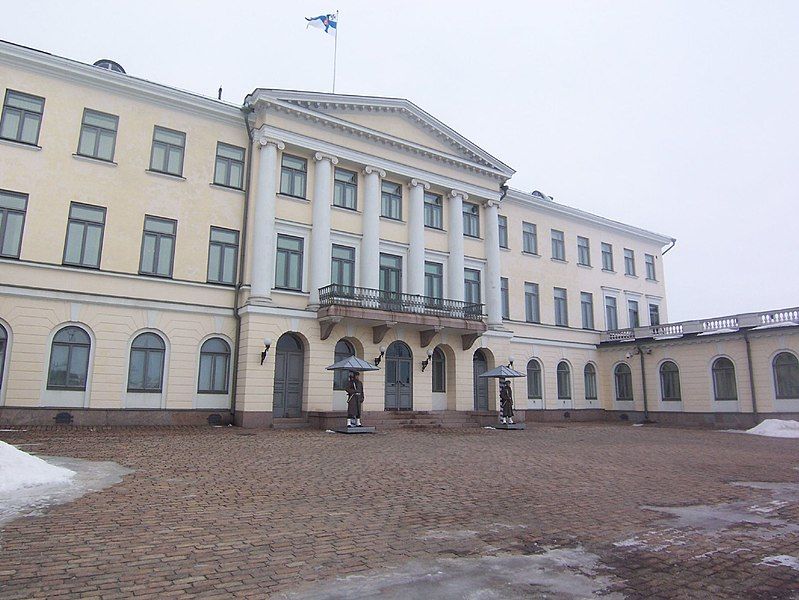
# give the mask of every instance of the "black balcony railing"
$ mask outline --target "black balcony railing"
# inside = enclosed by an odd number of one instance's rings
[[[455,300],[430,297],[336,284],[332,284],[319,289],[321,306],[328,306],[337,305],[405,313],[412,313],[476,321],[481,321],[483,316],[483,303],[469,303]]]

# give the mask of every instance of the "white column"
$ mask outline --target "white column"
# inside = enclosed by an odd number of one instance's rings
[[[307,266],[309,277],[309,307],[314,308],[319,307],[319,289],[330,284],[331,274],[331,239],[330,234],[333,185],[332,172],[333,166],[339,162],[335,157],[318,152],[314,156],[315,163],[313,195],[312,202],[312,218],[313,222],[310,239],[310,261]]]
[[[486,258],[486,266],[485,283],[486,297],[484,301],[487,309],[488,323],[489,328],[502,328],[501,295],[500,279],[501,275],[498,222],[498,205],[496,201],[489,200],[486,204],[485,246]]]
[[[466,193],[454,190],[449,193],[448,204],[448,234],[449,248],[448,271],[448,291],[446,296],[452,300],[464,301],[464,249],[463,226],[463,201],[469,197]]]
[[[424,266],[425,252],[424,217],[424,192],[430,188],[429,183],[413,178],[410,183],[410,193],[408,213],[408,224],[409,246],[407,273],[407,293],[414,295],[424,295]]]
[[[362,223],[363,232],[360,253],[360,288],[379,289],[379,253],[381,198],[381,178],[385,176],[385,171],[367,165],[363,171],[365,176],[364,195],[364,201]]]
[[[254,202],[252,253],[250,269],[251,292],[248,302],[256,304],[270,302],[274,276],[275,226],[275,210],[277,187],[277,152],[285,147],[283,143],[265,136],[256,137],[254,148],[260,149],[260,157],[257,178],[257,185]]]

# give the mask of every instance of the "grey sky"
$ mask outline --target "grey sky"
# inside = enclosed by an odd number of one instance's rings
[[[671,321],[799,304],[799,256],[796,233],[799,180],[799,2],[566,2],[437,2],[353,0],[227,3],[216,1],[38,1],[6,5],[0,25],[1,38],[90,63],[103,56],[120,62],[131,75],[213,96],[221,83],[226,101],[238,102],[256,86],[330,91],[333,40],[316,29],[305,30],[304,17],[340,10],[337,92],[407,97],[517,170],[510,185],[528,191],[539,189],[564,203],[678,238],[677,246],[664,258]]]

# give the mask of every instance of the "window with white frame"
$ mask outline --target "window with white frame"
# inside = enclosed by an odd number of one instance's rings
[[[238,231],[211,226],[209,240],[209,254],[207,278],[208,282],[230,285],[235,284],[237,271],[238,243],[239,235]]]
[[[649,254],[645,254],[646,279],[652,281],[656,280],[655,259],[653,255]]]
[[[597,392],[596,369],[592,363],[587,363],[584,368],[584,380],[585,400],[593,400],[597,399]]]
[[[435,262],[425,261],[425,295],[428,299],[439,300],[443,300],[443,264]]]
[[[624,363],[619,363],[614,370],[614,376],[616,392],[616,401],[633,401],[632,373],[630,367]]]
[[[556,260],[565,261],[565,235],[563,231],[552,229],[551,234],[552,258]]]
[[[565,400],[571,399],[571,375],[569,363],[562,361],[558,364],[556,373],[557,377],[557,383],[558,399]]]
[[[332,248],[331,257],[331,283],[343,287],[354,287],[355,283],[355,248],[347,246],[333,244]]]
[[[498,217],[499,247],[508,249],[508,220],[506,216],[500,215]]]
[[[153,333],[142,333],[135,338],[131,347],[127,392],[136,393],[162,393],[165,353],[165,345],[161,337]]]
[[[776,397],[778,399],[799,399],[799,361],[795,355],[789,352],[781,352],[774,357],[773,364],[773,369]]]
[[[531,254],[538,254],[537,239],[537,228],[536,224],[525,222],[523,222],[522,226],[523,248],[523,252]]]
[[[593,293],[581,292],[581,306],[582,328],[591,330],[595,329],[594,328]]]
[[[628,300],[628,309],[629,327],[632,328],[640,327],[639,305],[637,300]]]
[[[395,220],[402,220],[402,185],[400,184],[388,181],[382,181],[381,186],[381,216]]]
[[[62,390],[85,391],[87,384],[91,340],[87,332],[76,326],[68,326],[59,330],[52,339],[47,385],[47,390]]]
[[[613,256],[613,252],[612,245],[608,243],[602,242],[601,244],[602,266],[603,270],[608,271],[614,271]]]
[[[568,315],[567,294],[567,290],[563,288],[556,288],[554,290],[554,309],[555,325],[562,326],[568,326]]]
[[[302,287],[303,254],[304,246],[304,240],[298,237],[280,234],[277,237],[277,246],[275,266],[275,287],[281,289],[301,291]]]
[[[525,282],[525,320],[530,323],[540,323],[540,311],[539,288],[538,283]]]
[[[333,205],[339,207],[353,210],[357,210],[357,174],[358,173],[340,168],[335,168],[334,183]]]
[[[501,302],[502,316],[503,319],[509,319],[509,283],[508,278],[502,277],[500,281]]]
[[[307,175],[307,160],[303,158],[294,156],[287,154],[283,154],[281,161],[280,194],[304,199],[306,197]]]
[[[437,393],[442,393],[446,391],[446,359],[443,351],[439,347],[435,348],[431,359],[432,373],[432,392]]]
[[[605,296],[605,308],[606,330],[614,330],[618,329],[617,301],[615,297],[609,296]]]
[[[424,195],[424,220],[425,226],[439,230],[443,229],[443,214],[442,197],[441,195],[425,192]]]
[[[590,253],[590,242],[588,238],[579,236],[577,238],[578,260],[578,264],[585,266],[591,266]]]
[[[174,256],[176,236],[177,221],[159,217],[145,216],[143,238],[139,273],[164,277],[172,277]]]
[[[711,369],[713,382],[714,395],[715,401],[737,401],[737,388],[734,365],[730,359],[725,357],[719,357],[714,361]]]
[[[205,394],[224,394],[228,393],[229,370],[231,353],[229,344],[223,339],[217,337],[206,340],[201,346],[198,382],[198,393]]]
[[[70,207],[65,244],[63,263],[67,265],[95,268],[99,268],[100,264],[106,209],[101,207],[86,205],[73,202]]]
[[[480,236],[479,215],[479,206],[475,204],[464,202],[462,206],[463,210],[463,228],[464,236],[477,238]]]
[[[481,278],[479,270],[466,268],[464,271],[464,301],[468,304],[477,304],[481,303]]]
[[[636,274],[635,265],[634,250],[625,248],[623,251],[624,255],[625,273],[626,275],[635,276]]]
[[[540,362],[535,359],[531,359],[527,364],[526,372],[527,374],[527,395],[528,399],[542,399],[543,395],[542,376],[542,370]]]
[[[661,394],[663,401],[672,401],[677,402],[681,401],[681,394],[679,373],[679,369],[674,361],[665,361],[660,367]]]
[[[659,305],[650,303],[649,306],[649,313],[650,325],[655,326],[660,324],[660,320]]]
[[[10,258],[19,258],[27,205],[28,196],[24,194],[2,190],[0,190],[0,256]]]

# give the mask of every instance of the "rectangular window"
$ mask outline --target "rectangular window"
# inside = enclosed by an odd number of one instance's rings
[[[280,193],[286,195],[301,198],[306,198],[307,168],[307,159],[292,156],[287,154],[283,154],[281,164]]]
[[[638,301],[633,300],[628,300],[628,307],[629,327],[634,328],[640,326],[639,309]]]
[[[425,226],[437,229],[443,229],[443,217],[442,196],[426,192],[424,195],[424,218]]]
[[[333,205],[352,210],[357,210],[357,173],[343,169],[336,168],[334,178],[334,186]]]
[[[389,294],[399,294],[402,290],[402,257],[394,255],[380,253],[380,264],[379,283],[380,291]]]
[[[152,147],[150,170],[182,177],[186,135],[185,133],[155,126]]]
[[[43,98],[14,91],[7,90],[4,103],[2,115],[0,119],[0,138],[11,140],[37,146],[45,99]]]
[[[567,290],[562,288],[554,288],[555,325],[562,326],[568,326]]]
[[[635,268],[634,251],[630,249],[623,249],[624,256],[625,270],[625,274],[627,275],[636,276]]]
[[[301,238],[285,235],[278,235],[277,240],[277,249],[275,267],[276,276],[275,283],[276,288],[283,289],[301,291],[302,287],[303,250],[304,240]]]
[[[27,195],[8,191],[0,190],[0,256],[14,258],[19,258],[20,254],[22,236],[27,206]]]
[[[659,306],[655,304],[649,304],[649,311],[650,325],[655,326],[660,324]]]
[[[590,243],[588,238],[578,236],[577,240],[578,256],[578,264],[585,266],[591,266],[590,253]]]
[[[235,284],[237,270],[238,244],[239,235],[238,231],[215,227],[211,227],[209,241],[209,252],[207,276],[207,282],[231,285]]]
[[[605,297],[606,330],[614,330],[618,329],[618,324],[617,305],[616,298],[607,296],[609,297]]]
[[[499,246],[502,248],[508,248],[508,221],[506,216],[500,215],[498,216],[499,238]]]
[[[540,323],[540,312],[539,291],[539,287],[537,283],[533,283],[525,282],[525,321],[532,323]]]
[[[243,189],[243,182],[245,153],[245,149],[220,142],[218,142],[215,163],[214,184],[237,189]]]
[[[425,262],[425,296],[432,299],[439,300],[443,299],[443,264],[432,262]]]
[[[645,255],[646,278],[653,281],[656,280],[655,259],[654,255],[646,254]]]
[[[508,278],[502,277],[501,280],[501,301],[502,319],[509,319],[509,283]]]
[[[106,208],[80,204],[72,202],[70,206],[65,245],[63,263],[69,265],[99,268],[104,228]]]
[[[96,111],[86,108],[84,112],[79,139],[77,154],[106,161],[113,161],[114,156],[118,122],[117,116]]]
[[[582,329],[594,330],[593,296],[592,293],[581,292],[581,305]]]
[[[524,222],[523,225],[523,252],[533,254],[538,254],[537,241],[537,228],[536,224]]]
[[[558,260],[565,261],[565,237],[563,232],[558,230],[552,229],[551,234],[552,258]]]
[[[464,202],[463,205],[463,224],[464,236],[472,237],[476,238],[480,236],[479,215],[479,209],[478,205]]]
[[[149,216],[145,216],[144,228],[140,266],[140,274],[168,277],[172,276],[177,223],[175,220]]]
[[[614,271],[612,245],[607,243],[601,242],[602,266],[603,270],[608,271]]]
[[[355,248],[333,244],[332,249],[331,283],[340,286],[354,287],[355,283]]]
[[[396,220],[402,220],[402,185],[387,181],[383,181],[381,185],[381,216]]]
[[[481,303],[481,291],[480,270],[468,269],[464,269],[464,301],[468,304],[477,304]]]

